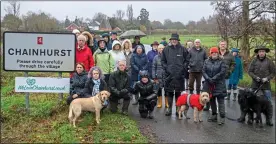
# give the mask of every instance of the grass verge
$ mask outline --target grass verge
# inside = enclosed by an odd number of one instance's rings
[[[95,121],[95,114],[93,113],[84,112],[77,123],[77,128],[73,128],[69,123],[68,118],[68,107],[65,102],[65,100],[59,103],[57,94],[49,94],[31,93],[30,98],[30,114],[27,113],[25,106],[25,100],[24,93],[14,93],[14,76],[23,76],[23,73],[6,72],[2,71],[1,92],[1,142],[6,143],[24,142],[25,143],[42,143],[46,142],[55,143],[146,143],[149,141],[140,132],[136,122],[129,117],[118,114],[112,114],[107,109],[101,116],[101,124],[97,125]],[[57,73],[29,73],[30,76],[45,76],[52,77],[57,76]],[[68,74],[64,75],[68,77]]]

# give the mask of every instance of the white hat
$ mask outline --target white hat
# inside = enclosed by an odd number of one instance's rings
[[[81,32],[77,29],[75,29],[71,32],[75,34],[77,33],[79,33]]]

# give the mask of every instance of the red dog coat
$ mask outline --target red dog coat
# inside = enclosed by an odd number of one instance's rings
[[[191,95],[190,96],[189,101],[190,107],[195,108],[193,107],[198,107],[196,108],[200,111],[205,107],[201,105],[199,100],[200,96],[199,94],[193,94]],[[188,94],[184,94],[180,96],[179,97],[177,100],[176,106],[181,107],[179,106],[186,105],[187,105]]]

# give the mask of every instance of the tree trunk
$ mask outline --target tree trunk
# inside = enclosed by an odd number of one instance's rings
[[[244,32],[244,33],[241,38],[241,48],[243,57],[245,61],[245,65],[247,63],[249,58],[250,58],[250,54],[249,39],[249,30],[247,28],[249,25],[249,1],[243,1],[242,4],[243,5],[242,10],[242,29]]]

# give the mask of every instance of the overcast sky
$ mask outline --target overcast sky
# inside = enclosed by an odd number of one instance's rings
[[[55,2],[56,1],[44,1],[40,2],[30,1],[29,2],[21,1],[21,7],[20,14],[25,14],[29,11],[33,11],[37,12],[40,10],[49,13],[55,17],[59,20],[64,20],[68,14],[69,20],[74,20],[76,16],[81,17],[88,18],[92,18],[96,12],[101,12],[111,17],[116,11],[120,9],[125,11],[128,4],[132,4],[135,18],[139,15],[141,8],[145,8],[149,12],[149,16],[150,20],[157,20],[163,23],[165,19],[169,18],[173,21],[180,21],[186,24],[190,20],[196,21],[203,17],[207,17],[213,14],[214,9],[210,5],[210,1],[194,1],[196,2],[188,1],[177,2],[161,1],[154,1],[150,2],[140,1],[132,2],[134,1],[128,1],[114,2],[106,1],[102,2],[96,1],[67,1],[63,2],[59,1]],[[8,6],[7,2],[2,2],[1,7],[1,16],[3,17],[5,14],[4,7]]]

